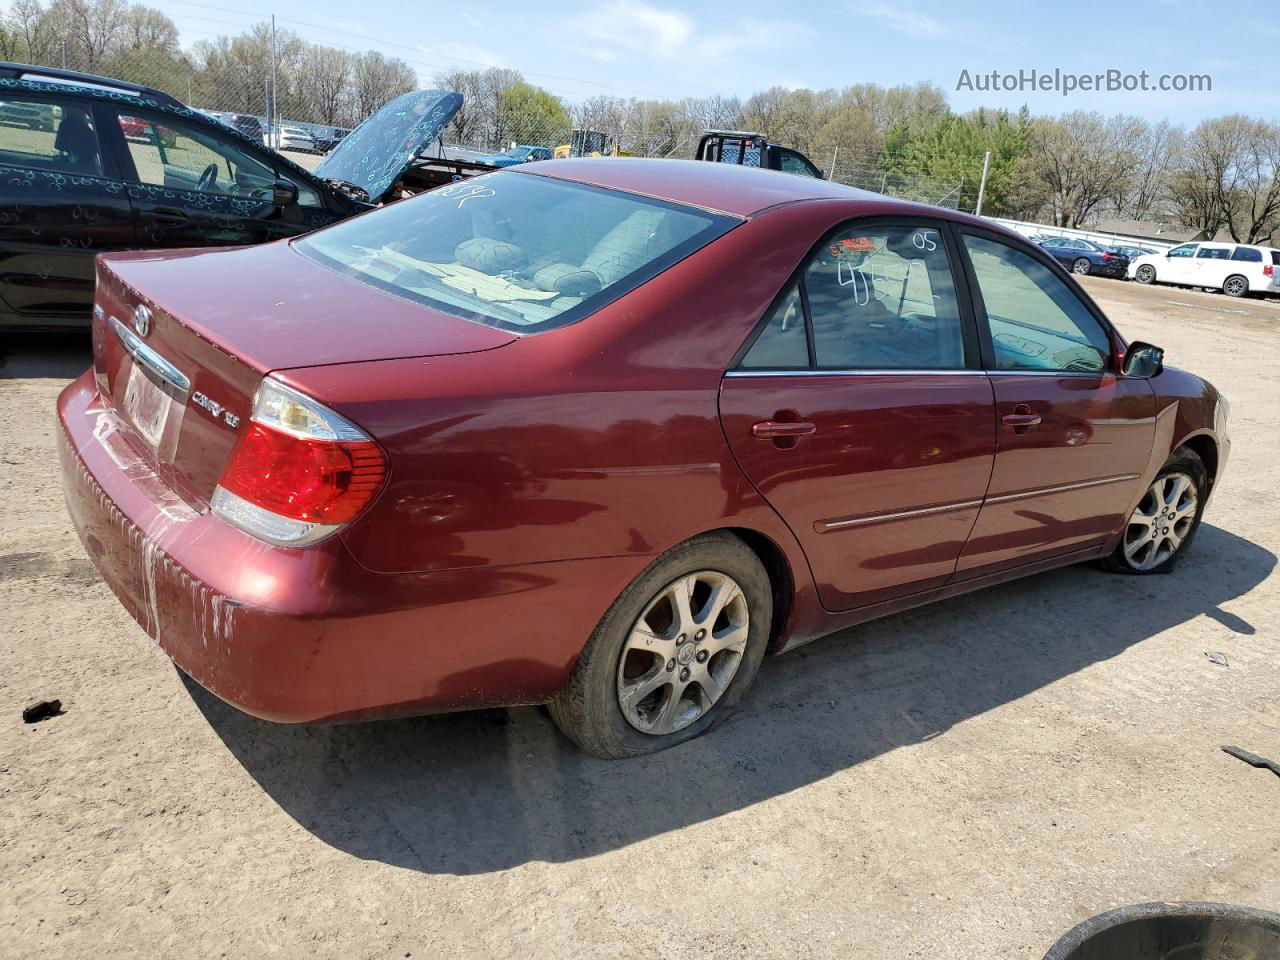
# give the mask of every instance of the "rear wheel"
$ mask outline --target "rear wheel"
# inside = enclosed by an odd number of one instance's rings
[[[1091,270],[1091,263],[1087,258],[1081,257],[1074,261],[1072,267],[1072,273],[1079,275],[1088,275]]]
[[[759,559],[741,540],[725,532],[696,537],[661,556],[631,583],[605,615],[585,647],[569,681],[548,709],[564,734],[591,754],[605,758],[620,758],[655,752],[702,735],[730,712],[756,676],[768,640],[773,606],[770,579]]]
[[[1104,567],[1112,572],[1133,574],[1170,573],[1176,563],[1189,547],[1199,527],[1208,489],[1207,471],[1196,453],[1181,447],[1161,469],[1132,514],[1116,549],[1104,562]]]
[[[1240,298],[1246,296],[1249,291],[1249,286],[1247,278],[1239,275],[1233,275],[1225,280],[1222,288],[1224,293],[1233,298]]]
[[[1156,278],[1156,272],[1154,267],[1145,263],[1139,267],[1135,273],[1135,278],[1138,283],[1145,284],[1151,284],[1155,282]]]

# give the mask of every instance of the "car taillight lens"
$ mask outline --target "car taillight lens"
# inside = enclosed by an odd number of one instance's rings
[[[379,446],[363,431],[324,406],[268,377],[259,388],[251,418],[232,450],[211,502],[215,513],[256,537],[283,546],[304,546],[316,542],[355,518],[380,490],[387,473],[386,457]]]
[[[1268,277],[1272,277],[1274,273],[1274,266],[1269,264],[1264,266],[1264,275]]]

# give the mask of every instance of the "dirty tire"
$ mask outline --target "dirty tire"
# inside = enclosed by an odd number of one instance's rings
[[[1238,275],[1232,275],[1225,280],[1222,289],[1225,294],[1233,298],[1242,298],[1248,295],[1249,291],[1249,283],[1246,277]]]
[[[1082,257],[1075,260],[1072,265],[1072,272],[1077,275],[1089,275],[1091,271],[1091,262],[1086,258]]]
[[[1179,447],[1156,475],[1156,480],[1174,474],[1180,474],[1190,477],[1195,487],[1197,502],[1193,520],[1178,546],[1168,558],[1154,566],[1144,569],[1139,568],[1125,553],[1126,535],[1133,521],[1126,521],[1126,532],[1122,534],[1115,551],[1101,563],[1103,568],[1114,573],[1141,575],[1170,573],[1190,548],[1200,525],[1209,488],[1207,471],[1198,455],[1188,448]]]
[[[764,655],[770,632],[772,609],[772,590],[769,576],[757,556],[743,541],[728,532],[702,534],[671,549],[652,562],[620,595],[601,620],[581,654],[568,683],[549,705],[550,714],[563,733],[587,752],[605,759],[632,757],[660,751],[695,738],[707,732],[732,711],[754,679]],[[746,645],[735,673],[716,702],[688,726],[667,734],[647,734],[634,727],[623,714],[618,691],[620,660],[631,632],[642,612],[676,580],[700,571],[720,572],[736,581],[745,597],[748,616]]]
[[[1139,267],[1135,273],[1135,280],[1141,284],[1151,284],[1155,282],[1156,278],[1156,271],[1154,267],[1148,264],[1144,264]]]

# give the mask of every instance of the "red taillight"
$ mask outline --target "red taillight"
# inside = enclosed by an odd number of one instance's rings
[[[1274,269],[1273,265],[1268,264],[1263,267],[1264,275],[1268,277],[1272,277],[1274,273]]]
[[[304,439],[252,421],[238,440],[228,460],[220,486],[244,500],[280,516],[310,523],[331,526],[349,522],[367,505],[379,489],[386,474],[386,461],[378,445],[374,442]]]
[[[223,475],[210,501],[213,513],[263,541],[287,547],[303,547],[318,542],[355,518],[371,501],[384,483],[388,468],[386,457],[376,442],[360,428],[317,401],[269,376],[259,386],[252,412],[225,465]]]
[[[1109,261],[1117,258],[1113,254],[1107,253],[1103,253],[1102,256],[1104,261]]]

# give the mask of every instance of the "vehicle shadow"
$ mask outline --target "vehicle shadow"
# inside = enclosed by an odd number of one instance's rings
[[[75,379],[92,364],[92,344],[90,332],[86,329],[43,334],[20,334],[0,332],[0,379],[34,378]]]
[[[187,680],[196,704],[241,764],[282,808],[319,839],[356,856],[432,873],[469,874],[505,869],[528,861],[560,862],[591,856],[744,808],[825,778],[895,748],[944,734],[952,726],[1106,659],[1155,634],[1204,614],[1238,633],[1253,634],[1253,625],[1218,608],[1266,579],[1277,562],[1272,552],[1208,524],[1199,532],[1194,553],[1169,577],[1110,576],[1090,567],[1067,568],[850,629],[767,662],[738,712],[708,736],[648,758],[606,763],[584,755],[561,737],[542,708],[523,708],[334,727],[285,727],[247,717]]]

